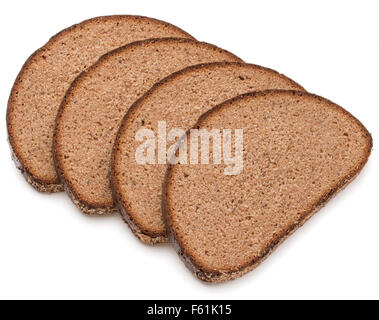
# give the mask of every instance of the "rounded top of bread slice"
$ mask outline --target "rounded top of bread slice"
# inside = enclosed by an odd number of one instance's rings
[[[371,136],[361,123],[345,110],[330,101],[311,94],[292,91],[269,91],[249,94],[234,98],[216,107],[201,117],[196,127],[202,129],[232,129],[232,148],[235,147],[235,129],[243,129],[243,165],[241,174],[225,175],[226,164],[174,165],[169,168],[164,195],[164,208],[175,244],[188,267],[194,271],[200,279],[207,281],[223,281],[235,278],[254,268],[264,258],[284,239],[300,226],[360,172],[367,160],[372,147]]]
[[[158,121],[165,121],[167,134],[173,129],[177,128],[186,131],[194,126],[200,116],[214,106],[237,95],[252,91],[270,89],[285,89],[304,90],[301,86],[290,79],[270,69],[251,64],[233,63],[212,63],[190,67],[171,75],[156,85],[132,106],[122,123],[114,149],[113,164],[111,172],[115,198],[123,216],[137,236],[143,241],[150,243],[167,241],[167,233],[161,211],[161,204],[162,186],[167,165],[158,163],[157,156],[154,164],[141,164],[136,161],[135,154],[138,147],[142,142],[135,139],[137,132],[141,129],[152,130],[157,137]],[[167,149],[176,142],[167,142]]]
[[[101,214],[111,212],[115,210],[109,179],[109,173],[112,148],[122,119],[131,105],[139,98],[156,82],[174,72],[191,65],[207,62],[218,61],[242,61],[228,52],[210,44],[187,39],[166,38],[140,41],[115,50],[101,58],[97,63],[75,80],[62,103],[56,122],[55,143],[54,147],[57,170],[74,201],[84,212]]]
[[[58,191],[62,189],[54,167],[52,151],[52,142],[55,119],[62,99],[73,80],[84,70],[97,61],[100,56],[114,49],[129,43],[150,38],[170,37],[193,38],[182,30],[168,23],[151,18],[136,16],[106,16],[88,20],[70,27],[52,37],[48,43],[31,55],[22,68],[13,86],[8,104],[7,123],[9,138],[12,150],[21,168],[28,176],[35,187],[41,191]]]

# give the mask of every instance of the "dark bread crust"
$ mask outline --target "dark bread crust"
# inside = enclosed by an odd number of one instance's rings
[[[31,173],[31,171],[28,167],[24,158],[19,150],[20,146],[16,143],[12,129],[11,116],[13,109],[15,94],[18,90],[19,84],[23,81],[24,75],[34,61],[41,58],[46,50],[63,36],[79,28],[82,28],[91,22],[100,23],[103,21],[118,21],[126,19],[141,20],[148,20],[154,23],[158,23],[164,25],[180,32],[187,38],[194,39],[192,36],[180,28],[160,20],[143,16],[125,15],[113,15],[109,16],[101,16],[85,20],[77,24],[75,24],[59,32],[50,38],[48,42],[43,46],[35,51],[25,62],[15,80],[8,100],[6,117],[8,137],[11,150],[11,154],[17,168],[21,171],[27,182],[31,184],[37,191],[51,193],[64,191],[64,187],[59,179],[59,178],[51,180],[46,179],[42,179]]]
[[[367,130],[360,121],[343,108],[332,102],[319,96],[309,93],[290,90],[266,90],[266,91],[247,93],[228,100],[218,105],[201,116],[194,128],[198,128],[208,116],[221,110],[231,104],[235,101],[242,100],[246,97],[275,94],[289,93],[295,96],[309,96],[325,102],[332,107],[347,115],[360,126],[363,133],[367,139],[365,154],[360,163],[343,178],[334,185],[328,192],[324,194],[304,213],[299,221],[280,234],[273,240],[267,244],[266,249],[262,255],[246,264],[236,269],[223,272],[201,268],[195,258],[186,252],[186,248],[182,245],[178,237],[172,227],[172,222],[169,205],[167,201],[168,193],[168,186],[174,165],[170,165],[166,173],[162,201],[162,209],[169,232],[169,238],[175,249],[187,268],[193,272],[200,280],[207,282],[222,282],[235,279],[242,276],[255,268],[262,262],[285,240],[331,200],[337,193],[341,191],[352,181],[357,177],[367,162],[372,150],[373,143],[371,134]]]
[[[303,87],[296,82],[282,74],[272,69],[257,65],[239,62],[215,62],[211,63],[204,63],[188,67],[173,73],[165,78],[158,82],[131,106],[125,115],[121,123],[113,149],[112,155],[110,175],[111,187],[114,201],[123,219],[127,223],[134,234],[143,242],[150,244],[166,243],[170,240],[166,233],[154,233],[148,230],[146,230],[133,219],[133,216],[130,212],[130,208],[126,208],[121,201],[121,191],[118,187],[118,183],[115,183],[116,178],[115,169],[114,171],[116,159],[115,154],[120,145],[120,137],[121,133],[125,128],[127,121],[137,112],[140,105],[160,88],[180,77],[194,71],[194,70],[226,66],[250,66],[262,70],[266,72],[270,72],[274,75],[284,78],[296,86],[301,90],[306,91]]]
[[[11,157],[15,164],[16,168],[20,170],[21,173],[24,177],[27,182],[39,192],[52,193],[65,191],[61,183],[52,183],[48,184],[35,177],[29,172],[27,168],[22,165],[12,147],[12,145],[10,141],[10,135],[8,140],[9,144],[11,153]]]
[[[124,221],[128,226],[133,233],[140,241],[150,245],[153,245],[165,243],[169,242],[169,238],[168,235],[164,234],[158,234],[154,235],[150,232],[141,228],[133,218],[132,216],[128,214],[127,210],[121,205],[119,201],[117,201],[116,204],[117,209],[121,216]],[[116,194],[113,187],[112,188],[113,196],[116,197]]]
[[[58,124],[65,110],[65,106],[70,96],[74,94],[77,86],[84,78],[110,57],[130,50],[131,51],[137,47],[142,47],[149,44],[160,43],[195,43],[200,46],[204,46],[224,53],[235,60],[240,60],[242,65],[242,60],[230,52],[211,44],[190,39],[169,37],[167,38],[160,38],[143,40],[134,42],[118,48],[105,54],[99,58],[97,62],[77,76],[66,93],[60,105],[56,119],[56,124],[53,137],[53,153],[55,168],[59,178],[65,190],[71,199],[83,213],[96,215],[111,214],[118,211],[115,203],[110,206],[104,203],[95,206],[80,197],[74,186],[69,182],[65,174],[62,161],[63,154],[61,154],[58,144],[59,125]],[[167,237],[160,235],[153,235],[151,241],[144,232],[137,227],[133,227],[133,222],[128,222],[132,230],[140,239],[144,239],[144,242],[150,243],[167,242]]]

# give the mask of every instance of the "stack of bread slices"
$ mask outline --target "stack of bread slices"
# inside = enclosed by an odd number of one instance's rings
[[[16,79],[10,95],[7,113],[7,128],[13,158],[28,182],[41,193],[65,191],[82,212],[92,215],[112,214],[118,212],[139,240],[149,244],[170,242],[188,267],[201,280],[212,282],[231,280],[251,270],[261,262],[284,240],[357,176],[368,160],[372,147],[372,138],[364,126],[345,109],[322,97],[309,93],[299,84],[274,70],[244,62],[233,54],[212,44],[198,41],[181,29],[168,23],[147,17],[125,15],[93,18],[68,28],[53,37],[27,60]],[[179,156],[181,151],[190,149],[191,132],[211,132],[215,129],[222,133],[222,156],[226,151],[228,138],[231,146],[230,153],[236,156],[240,150],[239,171],[230,174],[231,161],[217,161],[215,143],[209,151],[209,161],[194,162],[190,155]],[[232,143],[237,137],[237,132],[242,132],[241,146]],[[137,155],[151,155],[145,162],[139,161]],[[218,136],[211,136],[208,142],[215,142]],[[164,129],[164,136],[157,134]]]

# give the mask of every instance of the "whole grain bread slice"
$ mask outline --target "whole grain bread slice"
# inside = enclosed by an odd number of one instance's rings
[[[117,49],[104,56],[86,72],[80,75],[73,83],[62,102],[56,121],[56,126],[54,140],[54,150],[57,171],[68,193],[79,208],[84,212],[90,214],[102,214],[111,213],[116,210],[114,203],[110,186],[109,175],[112,148],[122,119],[135,100],[139,98],[156,82],[174,72],[191,65],[207,62],[218,61],[242,61],[232,54],[213,45],[188,39],[166,38],[139,41]]]
[[[123,217],[134,233],[141,241],[151,244],[168,241],[167,232],[161,210],[161,204],[162,186],[167,168],[167,164],[157,163],[157,149],[155,163],[142,164],[138,163],[135,157],[136,150],[141,143],[135,139],[137,132],[142,129],[151,130],[157,135],[158,121],[165,121],[166,133],[175,127],[186,131],[195,125],[199,117],[214,106],[237,95],[256,90],[275,89],[283,89],[304,90],[301,86],[283,75],[272,70],[256,65],[239,63],[219,62],[189,67],[175,73],[158,83],[131,107],[122,122],[114,148],[111,172],[112,188],[114,192],[114,198]],[[167,143],[168,148],[175,142]]]
[[[120,46],[136,41],[150,38],[169,37],[193,38],[182,30],[168,23],[151,18],[125,15],[126,16],[110,16],[94,18],[72,26],[62,31],[53,37],[41,48],[31,55],[22,68],[14,84],[9,98],[7,114],[7,125],[12,154],[18,168],[22,171],[28,182],[32,184],[37,190],[47,192],[55,192],[63,190],[54,167],[52,148],[52,143],[55,120],[60,103],[71,83],[81,72],[97,61],[100,56]]]
[[[209,130],[213,128],[243,129],[243,171],[237,175],[224,175],[225,164],[193,165],[175,165],[170,167],[167,173],[164,194],[163,208],[170,228],[170,236],[180,256],[200,280],[215,282],[230,280],[241,276],[256,267],[283,241],[357,176],[368,160],[372,147],[372,138],[364,126],[344,109],[325,99],[311,94],[293,91],[266,91],[239,96],[223,103],[201,117],[196,127]]]

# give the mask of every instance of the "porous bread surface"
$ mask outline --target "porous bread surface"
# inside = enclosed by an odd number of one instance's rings
[[[166,121],[167,132],[174,128],[179,128],[185,131],[194,126],[200,116],[214,106],[237,95],[252,91],[270,89],[285,89],[304,90],[300,85],[273,70],[250,64],[224,62],[226,63],[213,63],[189,67],[170,76],[157,84],[132,106],[122,122],[114,148],[112,169],[111,171],[113,188],[116,201],[121,213],[133,230],[137,230],[146,237],[139,237],[142,241],[152,243],[168,240],[166,227],[162,216],[161,205],[162,186],[167,168],[166,164],[137,164],[135,157],[135,151],[141,143],[135,139],[137,131],[141,129],[150,129],[157,133],[158,121]],[[166,143],[168,148],[176,142]],[[155,151],[157,160],[157,148]]]
[[[242,61],[228,52],[210,44],[184,39],[165,38],[148,40],[137,42],[118,49],[106,55],[88,70],[76,79],[66,94],[57,117],[54,141],[54,149],[57,170],[65,186],[80,209],[85,212],[101,214],[113,212],[115,208],[110,187],[109,175],[112,148],[122,119],[131,105],[156,82],[174,72],[191,65],[207,62],[218,61]]]
[[[227,177],[223,172],[225,165],[175,165],[169,167],[164,194],[163,208],[171,230],[171,236],[178,252],[189,268],[201,279],[207,281],[225,281],[241,276],[255,267],[280,243],[300,226],[358,174],[367,161],[372,147],[371,136],[362,124],[345,110],[329,101],[311,94],[292,91],[269,91],[241,96],[230,100],[214,108],[200,119],[197,126],[207,129],[216,128],[243,129],[244,164],[242,174]]]
[[[163,37],[172,37],[193,38],[182,30],[165,22],[146,17],[134,16],[107,16],[90,19],[66,29],[53,37],[47,44],[35,52],[26,62],[20,72],[12,89],[8,104],[7,117],[8,134],[13,154],[18,167],[23,171],[28,181],[39,190],[48,192],[61,191],[62,187],[55,171],[52,150],[52,143],[55,120],[62,98],[73,80],[84,70],[97,61],[100,56],[120,46],[139,40]]]

